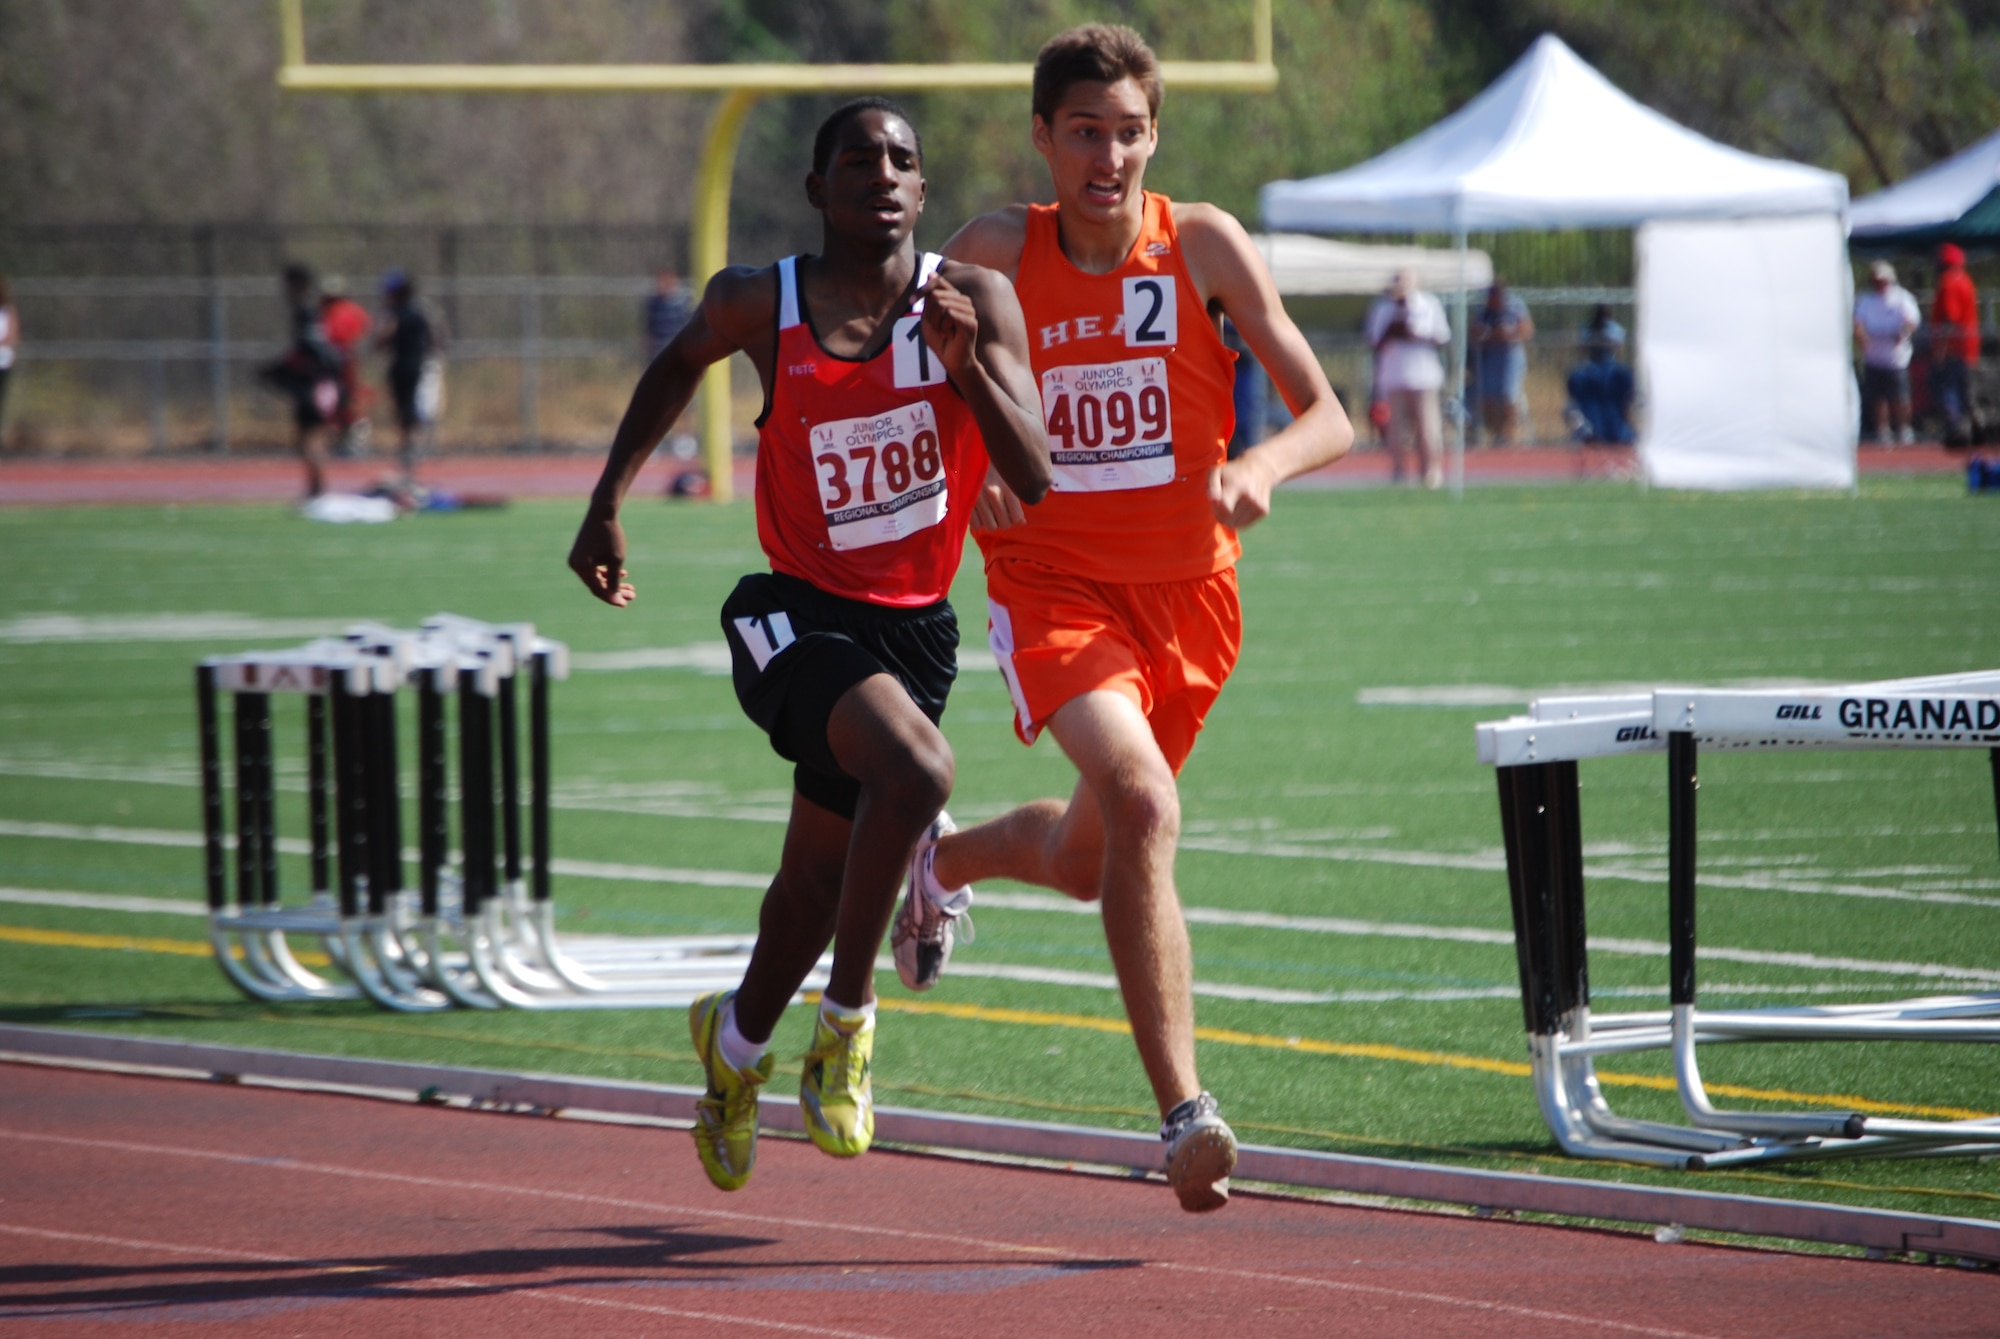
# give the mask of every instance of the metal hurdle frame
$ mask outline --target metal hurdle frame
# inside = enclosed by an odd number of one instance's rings
[[[367,998],[392,1011],[427,1012],[454,1007],[532,1009],[676,1007],[741,981],[756,936],[558,936],[552,894],[550,684],[568,677],[568,649],[525,624],[493,624],[440,613],[415,632],[369,623],[297,649],[207,658],[196,668],[211,939],[226,976],[249,996],[268,1001]],[[301,693],[307,702],[312,898],[303,907],[279,904],[271,693]],[[416,693],[417,884],[406,884],[396,694],[407,687]],[[230,896],[219,696],[232,696],[235,756],[237,893]],[[298,963],[285,935],[312,934],[352,984],[322,978]],[[521,726],[517,684],[528,678],[526,862],[523,858]],[[453,769],[450,700],[455,698],[460,843],[454,866],[450,817]],[[803,988],[822,988],[831,964],[823,957]]]
[[[478,977],[487,990],[513,1007],[540,1009],[676,1007],[740,981],[755,942],[755,935],[663,936],[558,936],[549,875],[549,684],[567,677],[567,649],[537,636],[529,624],[490,625],[448,615],[425,621],[425,635],[452,639],[463,653],[487,658],[498,667],[490,711],[497,728],[502,879],[496,885],[482,877],[479,893],[467,893],[469,943]],[[519,856],[517,684],[524,665],[529,687],[531,881],[522,880]],[[806,990],[823,986],[830,964],[824,958],[804,984]],[[491,738],[482,727],[462,727],[462,737]],[[490,842],[491,820],[482,814],[479,820]],[[462,707],[474,701],[461,694]]]
[[[1648,694],[1540,698],[1525,716],[1477,726],[1480,761],[1496,766],[1525,1015],[1538,1105],[1561,1146],[1571,1154],[1694,1168],[1814,1156],[1908,1156],[1991,1151],[2000,1143],[2000,1121],[1942,1122],[1898,1120],[1847,1113],[1732,1112],[1714,1107],[1702,1085],[1695,1052],[1699,1042],[1815,1039],[2000,1041],[2000,994],[1931,997],[1882,1003],[1739,1011],[1698,1011],[1695,999],[1695,808],[1697,743],[1734,750],[1924,747],[1989,748],[2000,814],[2000,672],[1823,688],[1740,690],[1662,689]],[[1577,764],[1582,758],[1665,751],[1669,759],[1669,1011],[1592,1017],[1589,1005]],[[1679,1097],[1692,1125],[1632,1120],[1610,1111],[1594,1072],[1594,1056],[1648,1049],[1672,1051]],[[1862,705],[1859,725],[1845,724],[1843,706],[1872,699],[1884,703],[1882,724],[1872,727]],[[1885,704],[1891,699],[1933,703],[1909,709],[1910,727],[1895,727]],[[1951,729],[1956,704],[1969,728]]]
[[[345,965],[329,872],[329,715],[345,724],[346,714],[328,711],[338,679],[343,692],[350,675],[371,686],[378,667],[338,643],[319,643],[295,650],[208,658],[195,671],[201,761],[204,861],[211,944],[224,973],[246,995],[265,1001],[352,999],[359,987],[321,977],[299,963],[285,938],[290,932],[316,935],[336,964]],[[272,694],[301,694],[306,701],[312,897],[308,905],[287,907],[280,903],[271,702]],[[230,694],[236,803],[235,892],[231,894],[219,697]]]

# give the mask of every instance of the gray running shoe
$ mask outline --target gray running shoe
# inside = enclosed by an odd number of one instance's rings
[[[1237,1162],[1237,1144],[1231,1128],[1219,1117],[1216,1100],[1206,1091],[1178,1105],[1161,1124],[1161,1138],[1166,1147],[1166,1176],[1184,1208],[1190,1212],[1208,1212],[1225,1206],[1229,1198],[1229,1178]]]
[[[934,987],[949,960],[955,939],[969,944],[976,936],[969,912],[974,897],[971,886],[946,891],[942,898],[928,890],[937,887],[931,868],[937,842],[957,829],[947,812],[941,811],[919,840],[912,857],[903,900],[891,926],[891,950],[901,982],[911,990],[924,991]]]

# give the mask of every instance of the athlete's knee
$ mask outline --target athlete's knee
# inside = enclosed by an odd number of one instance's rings
[[[1103,859],[1102,850],[1086,851],[1071,849],[1060,849],[1051,853],[1048,860],[1048,870],[1052,887],[1070,897],[1083,902],[1096,902],[1101,894]]]
[[[1114,844],[1137,842],[1145,844],[1172,843],[1179,837],[1180,811],[1177,788],[1170,772],[1159,776],[1145,775],[1134,776],[1099,791],[1097,798],[1103,813],[1107,833]]]
[[[866,777],[859,778],[871,808],[885,807],[912,820],[918,827],[928,823],[948,801],[955,781],[955,759],[941,734],[930,738],[902,741]]]
[[[783,862],[767,893],[760,915],[760,922],[773,922],[792,927],[824,925],[830,935],[838,911],[844,877],[844,860],[832,856],[801,859],[795,856]]]

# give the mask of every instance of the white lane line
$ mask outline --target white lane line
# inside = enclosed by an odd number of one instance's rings
[[[259,1168],[448,1191],[469,1191],[661,1214],[678,1214],[831,1233],[854,1234],[958,1245],[999,1252],[1028,1253],[1081,1262],[1100,1262],[1113,1258],[1053,1247],[847,1222],[834,1223],[642,1201],[570,1191],[423,1176],[370,1169],[124,1141],[57,1136],[0,1128],[0,1138],[138,1154],[209,1160]],[[1146,1267],[1205,1276],[1343,1291],[1432,1305],[1581,1325],[1596,1331],[1609,1329],[1670,1339],[1711,1339],[1694,1333],[1625,1324],[1610,1319],[1430,1292],[1229,1267],[1148,1260]],[[561,1299],[687,1316],[700,1315],[596,1298],[581,1299],[570,1295]],[[765,1327],[848,1336],[839,1331],[813,1331],[780,1322],[751,1322]]]
[[[1402,1300],[1585,1326],[1592,1332],[1613,1331],[1671,1339],[1716,1339],[1692,1332],[1621,1322],[1602,1315],[1583,1315],[1485,1300],[1332,1279],[1314,1278],[1260,1271],[1182,1263],[1148,1261],[1147,1267],[1177,1272],[1240,1279],[1343,1292],[1392,1297]]]
[[[1002,1241],[979,1237],[863,1223],[762,1214],[564,1190],[463,1179],[453,1179],[307,1161],[285,1156],[268,1156],[121,1140],[60,1135],[0,1127],[0,1138],[139,1155],[145,1157],[170,1156],[272,1170],[440,1190],[470,1191],[664,1215],[684,1215],[834,1234],[853,1234],[1067,1258],[1090,1259],[1062,1248]]]
[[[186,1245],[97,1234],[72,1232],[10,1224],[0,1224],[0,1232],[11,1234],[166,1254],[297,1265],[304,1269],[318,1262],[302,1261],[294,1257],[202,1245]]]
[[[218,1247],[200,1246],[0,1224],[0,1233],[103,1246],[150,1253],[289,1266],[300,1271],[355,1270],[370,1277],[362,1281],[374,1292],[406,1284],[470,1290],[482,1286],[470,1278],[317,1259],[306,1259]],[[880,1339],[874,1335],[802,1324],[665,1307],[536,1288],[519,1295],[572,1304],[638,1312],[646,1314],[740,1325],[764,1330],[825,1336],[829,1339]],[[70,1302],[58,1296],[24,1312],[0,1297],[0,1319],[38,1317],[60,1319],[96,1305],[83,1297]],[[191,1300],[198,1303],[205,1299],[195,1298],[127,1308],[131,1310],[167,1313]]]

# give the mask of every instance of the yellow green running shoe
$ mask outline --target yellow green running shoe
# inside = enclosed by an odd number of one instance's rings
[[[871,1066],[875,1025],[873,1015],[829,1017],[824,1010],[817,1015],[812,1048],[803,1057],[801,1104],[809,1137],[821,1151],[837,1157],[855,1157],[868,1151],[874,1132]]]
[[[775,1057],[768,1051],[749,1072],[736,1070],[723,1058],[720,1042],[723,1011],[734,992],[704,995],[690,1007],[690,1032],[707,1080],[707,1092],[696,1102],[696,1122],[692,1131],[702,1165],[713,1185],[727,1192],[743,1188],[754,1169],[757,1136],[758,1088],[771,1077]]]

